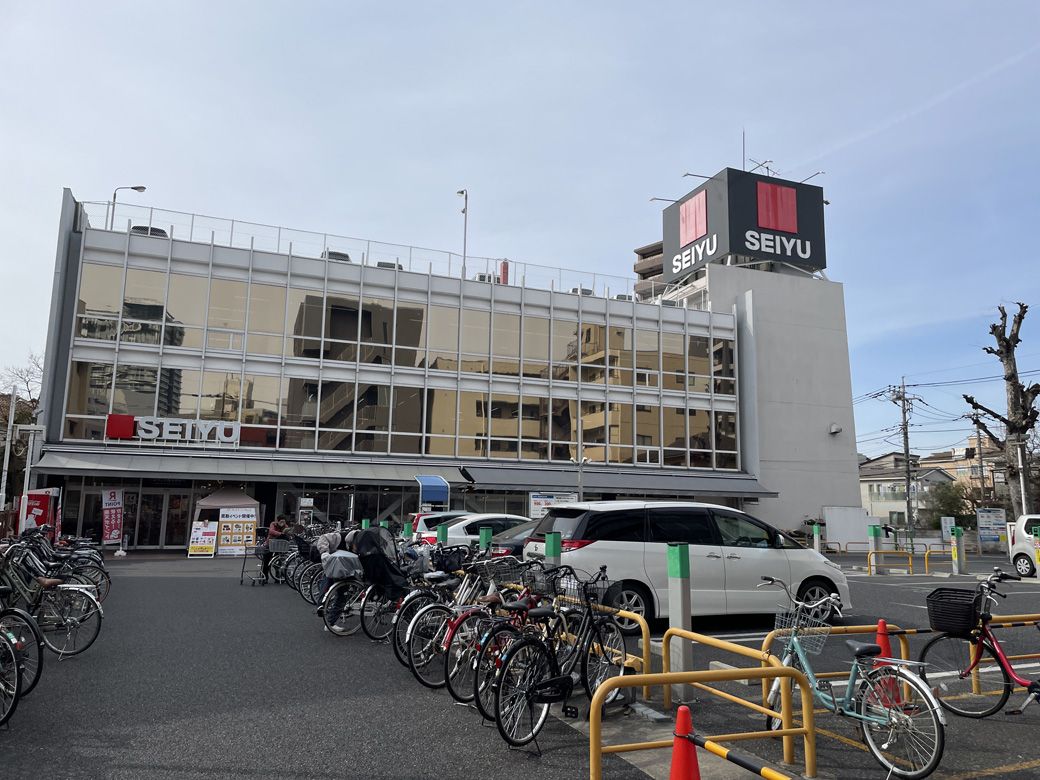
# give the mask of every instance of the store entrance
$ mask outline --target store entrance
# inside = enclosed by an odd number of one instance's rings
[[[140,497],[135,547],[177,548],[186,546],[189,526],[191,497],[189,493],[143,490]]]

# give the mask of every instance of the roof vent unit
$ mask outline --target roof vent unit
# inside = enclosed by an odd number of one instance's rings
[[[615,300],[622,301],[633,301],[633,296],[629,294],[616,294],[614,297]]]
[[[492,284],[500,284],[501,280],[500,275],[486,272],[476,273],[475,278],[476,281]]]
[[[324,249],[321,256],[322,259],[351,263],[351,259],[348,253],[329,249]]]
[[[399,263],[387,261],[378,261],[375,265],[379,268],[389,269],[404,270],[402,265]]]
[[[570,289],[570,293],[573,294],[585,296],[590,296],[594,295],[594,291],[592,289],[580,287],[574,287]]]
[[[678,302],[674,300],[668,299],[663,299],[663,297],[660,301],[660,305],[664,306],[673,307],[678,307]]]

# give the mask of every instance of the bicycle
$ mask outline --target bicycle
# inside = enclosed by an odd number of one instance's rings
[[[796,600],[785,582],[764,575],[759,586],[782,586],[794,608],[777,613],[776,628],[787,641],[780,656],[782,665],[800,670],[809,680],[815,702],[839,716],[849,717],[859,723],[864,742],[875,760],[892,776],[913,780],[927,777],[938,767],[945,747],[945,720],[940,705],[924,680],[906,667],[920,663],[880,656],[879,645],[847,640],[846,644],[854,657],[844,696],[839,696],[832,683],[829,692],[814,674],[809,656],[820,654],[830,630],[828,624],[811,616],[831,605],[840,617],[841,600],[836,593],[812,603]],[[766,707],[776,712],[780,705],[782,678],[775,678],[766,699]],[[782,719],[769,715],[766,723],[768,731],[783,729]]]
[[[1008,715],[1019,715],[1040,696],[1040,680],[1031,680],[1017,673],[990,627],[992,616],[988,607],[997,603],[997,597],[1007,598],[996,587],[1004,581],[1020,581],[1022,577],[1005,573],[996,566],[994,572],[974,590],[947,588],[939,588],[927,596],[927,603],[930,625],[933,630],[944,632],[929,641],[921,651],[920,660],[928,665],[924,674],[943,708],[956,715],[977,719],[987,717],[1001,710],[1010,698],[1014,684],[1026,688],[1027,697],[1019,708],[1008,710]]]
[[[565,716],[577,717],[577,709],[567,703],[573,691],[576,666],[581,684],[590,699],[599,685],[609,677],[623,674],[627,653],[624,636],[614,617],[617,610],[601,606],[613,584],[607,580],[605,565],[593,579],[583,579],[569,565],[553,569],[556,595],[556,606],[526,609],[527,619],[545,625],[545,636],[529,635],[514,642],[509,646],[497,677],[494,712],[499,733],[510,746],[519,747],[534,741],[545,723],[551,703],[562,702]],[[572,606],[581,614],[577,624],[563,612],[563,608]]]

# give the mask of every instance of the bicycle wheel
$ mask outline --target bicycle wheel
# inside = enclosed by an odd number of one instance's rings
[[[780,686],[787,683],[781,678],[775,678],[771,684],[769,693],[767,697],[765,705],[768,709],[779,712],[781,707],[781,701]],[[782,719],[770,716],[766,716],[766,730],[771,731],[783,729]],[[783,658],[782,666],[789,666],[795,669],[802,670],[797,655],[790,653]]]
[[[480,639],[490,625],[490,615],[485,612],[476,612],[465,617],[454,629],[444,657],[446,687],[452,698],[461,703],[473,702],[474,695],[473,678],[475,674],[475,663],[480,644]]]
[[[323,576],[323,570],[319,564],[311,564],[299,579],[299,592],[301,596],[306,602],[316,606],[318,602],[313,595],[312,588],[316,579],[320,581]]]
[[[500,734],[507,743],[517,747],[526,745],[537,737],[547,717],[550,706],[548,702],[538,701],[534,691],[535,687],[552,676],[552,663],[548,652],[541,642],[533,639],[523,639],[513,644],[505,658],[499,676],[495,700],[496,724]]]
[[[408,632],[408,651],[409,667],[416,678],[422,685],[433,689],[445,687],[445,668],[443,658],[445,652],[444,643],[450,619],[455,615],[452,608],[444,604],[435,603],[428,606],[418,612],[411,622]]]
[[[942,706],[953,714],[971,718],[983,718],[999,712],[1007,702],[1012,691],[1012,684],[1007,672],[999,662],[993,648],[987,643],[982,643],[979,663],[970,675],[961,676],[971,665],[977,645],[974,641],[942,634],[927,643],[921,652],[920,661],[927,664],[922,670],[921,675],[931,687]]]
[[[398,605],[398,600],[390,598],[382,589],[372,586],[366,592],[361,603],[361,627],[365,634],[374,641],[383,641],[388,637],[393,627],[393,618]]]
[[[627,651],[624,635],[619,625],[612,618],[598,620],[581,656],[580,678],[590,701],[600,685],[610,678],[623,675],[627,658]],[[621,694],[621,689],[614,689],[604,703],[609,703],[617,699]]]
[[[408,667],[408,662],[406,640],[408,628],[412,620],[419,610],[435,601],[435,597],[428,593],[419,593],[406,599],[395,613],[392,620],[391,641],[395,657],[403,666]]]
[[[296,575],[304,564],[303,557],[297,556],[286,565],[284,575],[284,581],[292,590],[297,590],[296,579]]]
[[[95,641],[100,632],[102,619],[101,606],[92,596],[82,591],[73,589],[59,589],[48,593],[40,606],[38,614],[34,615],[47,648],[59,656],[72,656],[83,652]]]
[[[361,609],[360,602],[365,590],[363,584],[355,580],[341,580],[333,584],[325,595],[323,603],[323,620],[326,627],[332,633],[338,636],[347,636],[355,634],[361,627]],[[335,621],[330,621],[330,613],[329,606],[335,598],[340,600],[340,612]]]
[[[104,602],[110,592],[111,586],[111,578],[108,572],[104,569],[96,565],[82,565],[75,568],[75,573],[88,579],[96,588],[95,596],[99,602]]]
[[[317,605],[321,603],[325,594],[325,588],[326,582],[323,570],[319,569],[318,573],[311,581],[310,587],[307,599],[312,604]]]
[[[13,714],[20,698],[20,675],[19,664],[15,648],[4,634],[0,634],[0,725],[5,724]]]
[[[898,666],[883,666],[868,670],[857,693],[856,706],[864,741],[877,762],[891,775],[909,780],[917,780],[928,776],[934,771],[942,757],[945,741],[945,730],[938,703],[922,678]]]
[[[44,647],[42,637],[36,624],[32,617],[23,611],[9,608],[0,612],[0,634],[6,633],[9,639],[13,636],[15,648],[20,653],[20,696],[24,697],[34,689],[42,674],[43,666]]]
[[[483,719],[495,720],[495,695],[497,688],[497,678],[504,657],[509,648],[521,635],[519,629],[511,623],[498,623],[480,641],[480,650],[477,657],[473,682],[474,688],[474,702]]]
[[[269,568],[269,574],[271,581],[282,584],[285,580],[285,575],[287,556],[282,554],[275,554],[272,559]]]

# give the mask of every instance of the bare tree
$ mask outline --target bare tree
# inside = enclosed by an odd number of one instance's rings
[[[14,386],[21,401],[28,404],[34,412],[38,405],[42,384],[44,355],[30,351],[27,362],[24,366],[6,366],[0,376],[0,392],[6,392],[8,388]]]
[[[1028,309],[1026,304],[1019,302],[1009,330],[1006,309],[999,305],[1000,321],[991,325],[989,330],[998,346],[983,348],[986,353],[996,356],[1002,363],[1007,401],[1007,414],[1002,415],[980,403],[971,395],[962,396],[973,410],[972,418],[987,435],[1001,446],[1005,454],[1008,484],[1015,516],[1031,513],[1034,493],[1029,471],[1029,460],[1024,450],[1030,434],[1034,429],[1040,412],[1036,407],[1036,401],[1040,393],[1040,384],[1023,385],[1019,378],[1015,351],[1020,342],[1020,329]],[[1005,432],[1005,438],[997,437],[984,421],[983,417],[1002,426]]]

